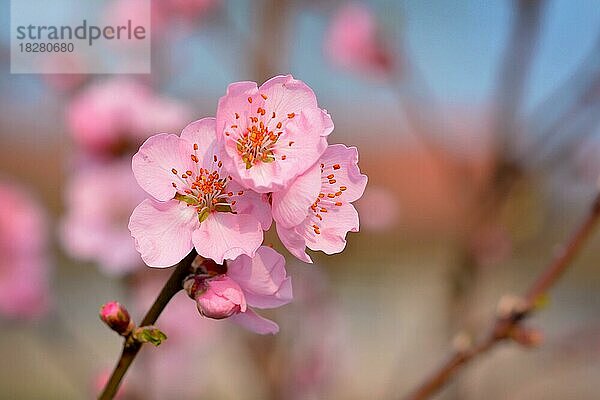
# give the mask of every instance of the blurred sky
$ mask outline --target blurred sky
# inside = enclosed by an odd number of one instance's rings
[[[404,40],[407,50],[440,101],[447,104],[486,104],[493,89],[498,66],[509,30],[511,15],[511,2],[503,0],[486,1],[476,0],[449,1],[441,0],[374,0],[368,2],[380,17],[388,34],[394,35],[399,48]],[[196,34],[181,37],[170,50],[172,59],[183,64],[180,75],[168,84],[167,91],[184,98],[192,99],[204,98],[215,99],[222,95],[227,84],[236,80],[250,79],[242,65],[248,53],[235,39],[253,30],[252,21],[248,17],[253,2],[249,0],[225,0],[226,14],[235,26],[233,37],[213,26]],[[551,0],[546,9],[538,55],[535,59],[526,94],[526,104],[529,109],[567,77],[590,50],[600,27],[600,7],[597,0]],[[298,12],[290,28],[292,39],[289,45],[290,63],[282,62],[282,73],[289,72],[306,81],[313,87],[324,105],[347,98],[359,98],[368,93],[369,103],[375,106],[389,101],[390,93],[383,88],[383,83],[357,79],[348,73],[340,72],[329,65],[322,55],[322,40],[329,18],[335,7],[344,2],[307,2],[301,7],[295,7]],[[0,86],[3,96],[10,96],[12,102],[23,102],[28,107],[43,89],[43,83],[34,77],[9,75],[6,59],[2,64]],[[10,0],[0,0],[1,8],[0,22],[3,47],[8,46]]]

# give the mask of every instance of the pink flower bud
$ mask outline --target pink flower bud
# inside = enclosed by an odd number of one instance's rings
[[[100,310],[100,319],[104,322],[113,330],[122,336],[127,336],[134,329],[134,323],[125,307],[116,301],[112,301],[103,305]]]
[[[224,274],[217,277],[204,280],[195,296],[199,313],[206,317],[216,319],[221,319],[226,318],[241,312],[245,312],[247,307],[245,297],[240,286],[233,280]]]
[[[543,341],[543,334],[540,330],[532,328],[517,326],[510,333],[510,337],[516,342],[526,347],[534,348],[540,346]]]

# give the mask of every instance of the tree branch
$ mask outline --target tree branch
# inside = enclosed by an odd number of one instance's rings
[[[190,272],[190,268],[197,255],[196,251],[192,250],[183,260],[178,263],[169,279],[165,284],[160,293],[142,320],[140,327],[154,324],[162,312],[173,296],[183,289],[182,283],[185,278]],[[115,368],[102,393],[98,399],[101,400],[110,400],[114,398],[125,374],[142,347],[142,343],[136,341],[130,342],[126,337],[123,347],[122,353]]]
[[[465,350],[458,350],[453,354],[430,376],[404,399],[409,400],[422,400],[427,399],[434,395],[446,385],[462,367],[478,356],[491,350],[496,344],[511,337],[511,333],[520,326],[521,322],[535,310],[536,304],[559,279],[570,265],[591,235],[600,218],[600,192],[596,197],[588,214],[584,220],[568,241],[566,245],[559,251],[526,292],[523,298],[524,302],[521,306],[516,308],[506,315],[499,314],[493,324],[489,334],[473,346]]]

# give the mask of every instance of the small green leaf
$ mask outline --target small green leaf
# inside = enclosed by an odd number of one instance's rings
[[[163,341],[167,339],[167,335],[154,326],[144,326],[136,329],[133,333],[133,338],[137,341],[141,343],[150,343],[155,346],[159,346]]]

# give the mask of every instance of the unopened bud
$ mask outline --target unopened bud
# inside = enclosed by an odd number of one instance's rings
[[[503,296],[500,300],[497,307],[497,315],[501,318],[508,318],[512,316],[524,313],[527,309],[527,305],[525,300],[521,297],[516,296],[508,294]]]
[[[197,291],[195,298],[199,312],[204,316],[209,318],[218,319],[226,318],[241,312],[245,312],[247,307],[245,297],[239,285],[233,280],[225,275],[214,278],[203,280],[201,290]]]
[[[518,326],[510,331],[510,337],[516,342],[526,347],[538,347],[542,343],[543,339],[543,334],[540,330],[531,328],[526,328]]]
[[[126,336],[130,334],[134,327],[134,323],[131,318],[126,308],[118,302],[112,301],[103,305],[100,310],[100,318],[105,323],[113,330],[122,336]]]

